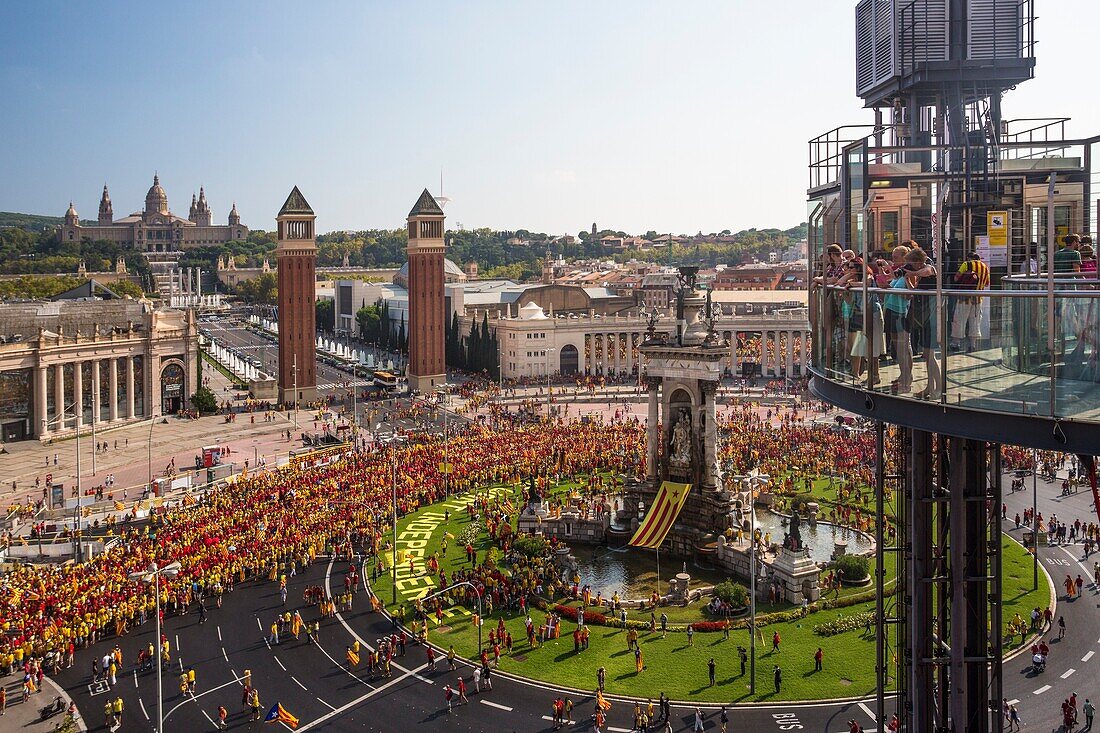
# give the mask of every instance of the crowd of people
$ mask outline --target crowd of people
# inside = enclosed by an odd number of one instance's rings
[[[21,566],[5,574],[0,585],[0,617],[4,634],[0,641],[0,653],[17,662],[54,651],[71,660],[74,651],[111,636],[123,634],[152,614],[156,602],[151,589],[128,576],[153,564],[182,563],[180,574],[162,585],[162,605],[169,612],[187,610],[199,595],[215,596],[215,591],[252,578],[274,579],[308,562],[334,544],[356,541],[363,547],[381,549],[390,514],[390,453],[385,450],[356,453],[330,465],[289,467],[275,472],[254,473],[193,503],[162,508],[141,528],[124,524],[118,528],[120,543],[84,563],[60,567]],[[475,488],[496,480],[511,480],[548,471],[554,461],[567,472],[625,471],[640,451],[641,431],[635,426],[572,424],[501,432],[474,425],[451,439],[449,492]],[[441,443],[435,441],[399,448],[398,513],[403,514],[444,498]],[[608,442],[625,447],[621,452],[605,452]]]

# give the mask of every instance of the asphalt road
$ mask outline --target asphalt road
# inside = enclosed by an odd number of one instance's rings
[[[230,728],[256,730],[241,703],[240,676],[250,669],[265,712],[276,700],[300,719],[299,730],[407,731],[413,726],[452,731],[550,731],[553,690],[495,675],[493,691],[470,695],[470,702],[447,714],[442,686],[456,683],[459,672],[447,672],[443,661],[434,672],[426,669],[423,648],[410,646],[389,680],[369,680],[344,668],[345,650],[355,637],[368,647],[391,629],[389,621],[371,612],[364,593],[357,594],[355,610],[322,622],[319,646],[289,639],[273,646],[264,641],[274,616],[283,611],[276,583],[252,581],[238,586],[202,625],[195,613],[167,618],[163,630],[172,644],[172,672],[163,678],[166,730],[213,730],[219,703],[230,711]],[[1053,641],[1047,672],[1034,674],[1026,652],[1005,663],[1005,696],[1016,702],[1029,729],[1058,729],[1060,702],[1072,692],[1100,699],[1100,691],[1094,690],[1096,653],[1100,646],[1098,592],[1091,582],[1091,561],[1081,560],[1081,545],[1070,547],[1040,547],[1040,559],[1056,580],[1071,572],[1089,578],[1083,598],[1058,604],[1056,614],[1066,617],[1067,638]],[[136,633],[99,643],[93,652],[79,652],[76,667],[61,674],[58,681],[74,697],[88,723],[102,727],[102,706],[108,695],[124,698],[126,730],[153,729],[156,712],[155,673],[133,671],[138,649],[152,641],[154,624],[150,621]],[[840,733],[854,717],[870,732],[878,728],[872,716],[873,701],[849,703],[785,704],[731,708],[732,730],[798,730]],[[307,622],[317,619],[316,610],[301,603],[304,586],[326,583],[332,591],[342,589],[342,574],[348,564],[323,560],[289,581],[288,609],[298,608]],[[1057,486],[1040,484],[1040,508],[1047,517],[1052,509],[1066,520],[1091,517],[1091,493],[1060,498]],[[90,683],[91,660],[119,643],[127,665],[111,691]],[[619,733],[630,730],[631,704],[616,702],[609,716],[609,730]],[[576,730],[589,730],[593,701],[588,696],[574,695]],[[199,681],[196,697],[180,695],[177,680],[180,670],[194,666]],[[692,707],[673,706],[673,731],[692,730]],[[1005,495],[1009,519],[1031,501],[1031,490]],[[713,705],[705,730],[719,729]],[[472,669],[459,667],[472,692]]]
[[[237,349],[246,357],[259,359],[264,365],[263,370],[277,377],[278,365],[278,347],[276,341],[248,329],[244,320],[234,317],[228,317],[200,324],[202,328],[208,331],[220,343]],[[319,387],[324,393],[334,388],[332,385],[339,384],[352,380],[352,374],[318,360],[316,374]],[[361,373],[359,380],[365,384],[369,381]]]

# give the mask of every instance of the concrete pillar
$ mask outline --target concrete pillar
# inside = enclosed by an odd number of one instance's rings
[[[717,383],[711,382],[701,382],[704,403],[703,408],[704,430],[704,464],[703,468],[704,486],[708,488],[717,488],[717,483],[715,475],[715,467],[717,452],[717,431],[716,422],[717,418],[716,399]]]
[[[135,378],[133,356],[126,356],[126,375],[127,383],[126,398],[127,404],[126,417],[131,418],[135,417],[135,396],[134,392]]]
[[[55,430],[60,430],[64,429],[66,422],[64,417],[65,407],[64,372],[63,364],[57,363],[54,368],[54,383],[55,399],[54,397],[55,411],[54,419],[56,422]]]
[[[90,363],[91,369],[91,395],[92,423],[97,423],[101,422],[100,418],[101,412],[100,377],[100,359],[95,359]]]
[[[116,357],[112,357],[109,361],[108,389],[109,409],[109,421],[113,422],[118,419],[118,363]]]
[[[804,376],[807,372],[809,361],[810,342],[809,341],[810,336],[808,331],[803,331],[801,334],[801,341],[800,358],[801,374]]]
[[[657,465],[658,447],[659,443],[658,424],[659,417],[658,412],[658,394],[661,381],[660,377],[650,377],[648,381],[648,410],[647,433],[647,478],[656,480],[658,476]]]
[[[787,343],[786,350],[786,369],[787,377],[789,378],[793,377],[794,367],[794,331],[787,331],[786,334]]]
[[[737,350],[738,346],[737,331],[732,331],[730,340],[731,370],[734,376],[738,376],[740,371],[739,360]]]
[[[584,334],[581,334],[579,347],[578,348],[578,373],[582,376],[586,374],[586,367],[587,369],[585,350],[587,340]]]
[[[761,331],[760,346],[760,354],[761,374],[765,377],[769,376],[768,351],[768,344],[769,332],[765,330],[766,331]]]
[[[48,434],[49,430],[47,404],[47,392],[48,388],[47,377],[47,367],[39,364],[35,369],[35,381],[34,385],[35,397],[35,417],[34,434],[39,437]]]
[[[77,361],[73,363],[74,386],[73,391],[74,397],[75,427],[79,429],[83,424],[83,409],[82,362]]]
[[[201,305],[202,292],[201,287],[201,268],[196,268],[196,297],[199,304]]]

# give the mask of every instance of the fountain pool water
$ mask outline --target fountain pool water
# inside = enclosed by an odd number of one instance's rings
[[[804,520],[800,524],[799,529],[803,543],[808,547],[811,559],[821,563],[828,562],[834,553],[836,540],[841,539],[848,543],[848,554],[860,554],[871,549],[873,543],[867,535],[829,523],[819,522],[815,527]],[[763,533],[770,533],[772,543],[781,544],[786,530],[786,518],[758,506],[755,511],[756,527]]]
[[[611,550],[602,546],[575,545],[572,549],[577,561],[582,586],[586,584],[591,585],[593,596],[598,590],[607,599],[617,592],[623,598],[647,597],[653,592],[656,579],[656,560],[654,552],[635,548],[622,548]],[[858,554],[869,550],[873,544],[866,535],[825,523],[811,526],[804,520],[799,527],[803,541],[810,550],[810,557],[817,562],[829,562],[835,548],[835,541],[840,538],[848,542],[848,553]],[[756,510],[756,526],[764,533],[770,533],[773,543],[781,544],[786,528],[783,517],[759,506]],[[692,586],[713,585],[728,579],[728,575],[718,568],[701,566],[688,561],[687,571],[692,577]],[[683,560],[662,556],[661,569],[662,592],[668,592],[667,582],[684,568]]]

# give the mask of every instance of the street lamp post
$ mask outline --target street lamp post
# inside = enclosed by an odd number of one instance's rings
[[[150,426],[147,444],[148,479],[148,483],[151,489],[153,483],[153,476],[151,454],[151,445],[153,429],[157,416],[155,411],[151,414],[150,421]]]
[[[546,357],[547,395],[547,406],[546,410],[547,414],[547,419],[549,422],[551,415],[551,405],[550,382],[551,371],[550,364],[552,355],[557,349],[553,347],[548,347],[546,350]]]
[[[397,599],[397,493],[397,482],[396,478],[397,468],[397,462],[396,447],[397,443],[403,442],[403,438],[396,433],[391,433],[385,436],[381,440],[390,446],[391,458],[392,522],[392,556],[391,560],[392,586],[391,603],[396,605]]]
[[[74,561],[79,562],[81,558],[82,550],[80,539],[80,517],[82,494],[81,455],[81,433],[77,423],[77,411],[80,407],[75,401],[72,405],[74,425],[76,429],[76,493],[77,499],[74,509],[73,540],[73,555]],[[52,421],[42,420],[44,428],[58,422],[63,429],[66,418],[66,407],[62,404],[60,414]]]
[[[174,562],[160,568],[153,562],[146,571],[131,573],[129,577],[147,584],[153,582],[155,595],[156,643],[157,716],[157,723],[156,733],[163,733],[164,716],[163,711],[162,664],[162,652],[159,595],[159,580],[161,576],[168,577],[175,577],[180,572],[180,563]]]

